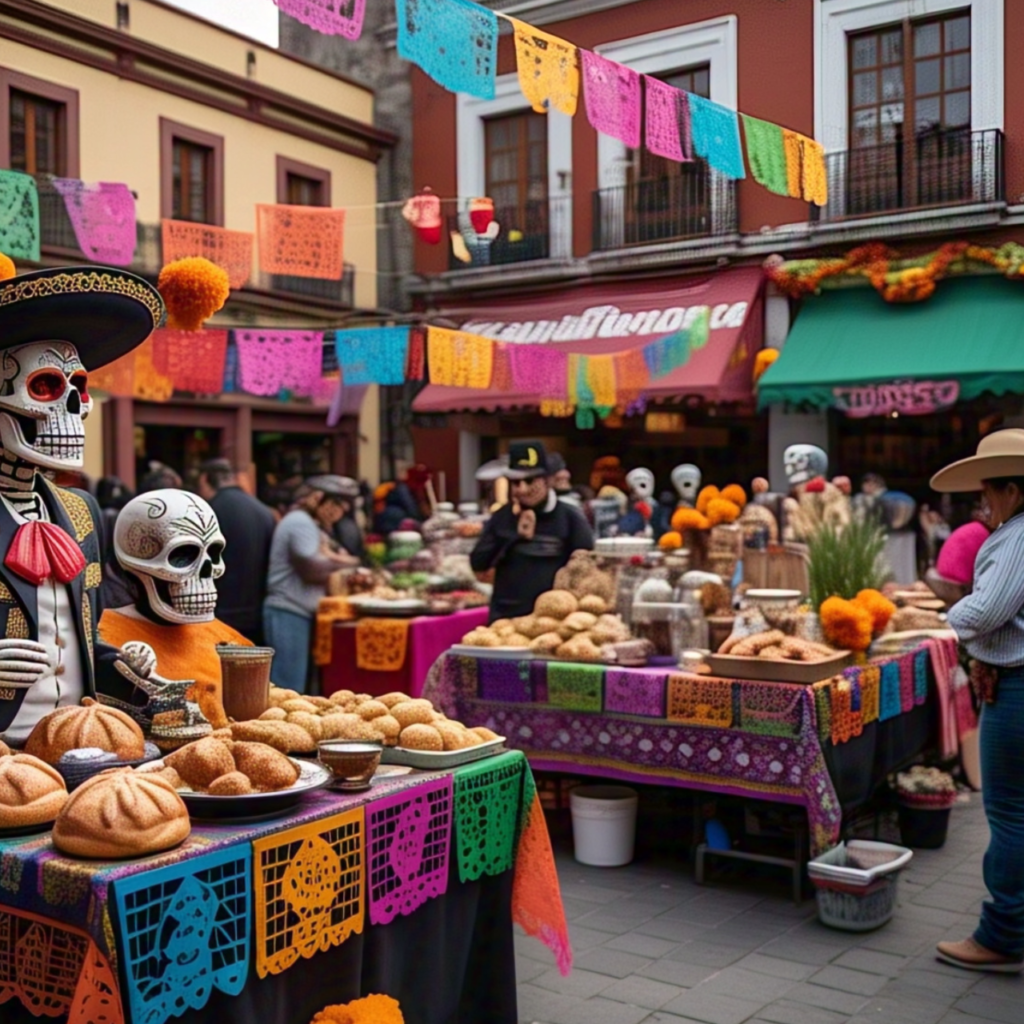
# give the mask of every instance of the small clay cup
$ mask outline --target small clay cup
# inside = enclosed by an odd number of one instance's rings
[[[367,740],[331,739],[321,741],[318,745],[318,761],[330,771],[334,778],[334,788],[346,790],[359,790],[368,788],[380,761],[384,742],[377,740]]]

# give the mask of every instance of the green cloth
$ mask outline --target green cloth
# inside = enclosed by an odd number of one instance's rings
[[[601,665],[578,663],[552,662],[547,667],[548,703],[565,709],[600,712],[603,705],[603,689],[605,668]]]
[[[478,879],[483,875],[498,875],[510,870],[514,865],[522,811],[524,769],[529,774],[524,754],[518,751],[510,751],[460,768],[454,774],[454,787],[456,832],[455,836],[460,879],[463,883]]]
[[[742,114],[746,144],[747,159],[756,181],[770,191],[785,196],[789,196],[787,164],[782,130],[781,126]]]
[[[759,408],[785,402],[822,408],[835,405],[835,388],[898,381],[958,381],[960,400],[970,400],[986,392],[1024,394],[1024,292],[1021,284],[994,275],[939,281],[933,296],[917,304],[886,303],[873,287],[849,287],[806,298],[779,357],[758,382]]]
[[[40,218],[38,192],[34,178],[26,174],[12,170],[0,169],[0,252],[15,260],[19,259],[40,262]]]

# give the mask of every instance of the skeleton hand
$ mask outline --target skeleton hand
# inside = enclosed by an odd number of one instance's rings
[[[39,642],[26,639],[0,639],[0,684],[18,689],[27,689],[36,683],[51,664],[50,650]]]
[[[144,679],[148,679],[156,668],[157,659],[154,650],[145,642],[133,641],[125,644],[120,650],[120,660],[137,675]]]

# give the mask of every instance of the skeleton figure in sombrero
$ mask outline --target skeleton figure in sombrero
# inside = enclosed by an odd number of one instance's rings
[[[102,644],[97,635],[102,555],[99,508],[89,494],[56,486],[47,479],[48,471],[73,470],[83,465],[86,420],[93,408],[88,373],[135,349],[164,321],[164,304],[156,287],[129,273],[99,266],[37,270],[0,281],[0,739],[15,747],[23,745],[36,722],[57,707],[79,703],[86,696],[137,707],[146,703],[147,694],[130,679],[148,680],[154,669],[154,654],[143,644],[127,644],[121,649]]]

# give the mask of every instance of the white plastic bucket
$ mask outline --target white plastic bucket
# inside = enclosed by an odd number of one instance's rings
[[[623,866],[633,860],[638,800],[638,793],[630,787],[614,785],[577,786],[569,793],[573,830],[575,859],[582,864],[605,867]]]

